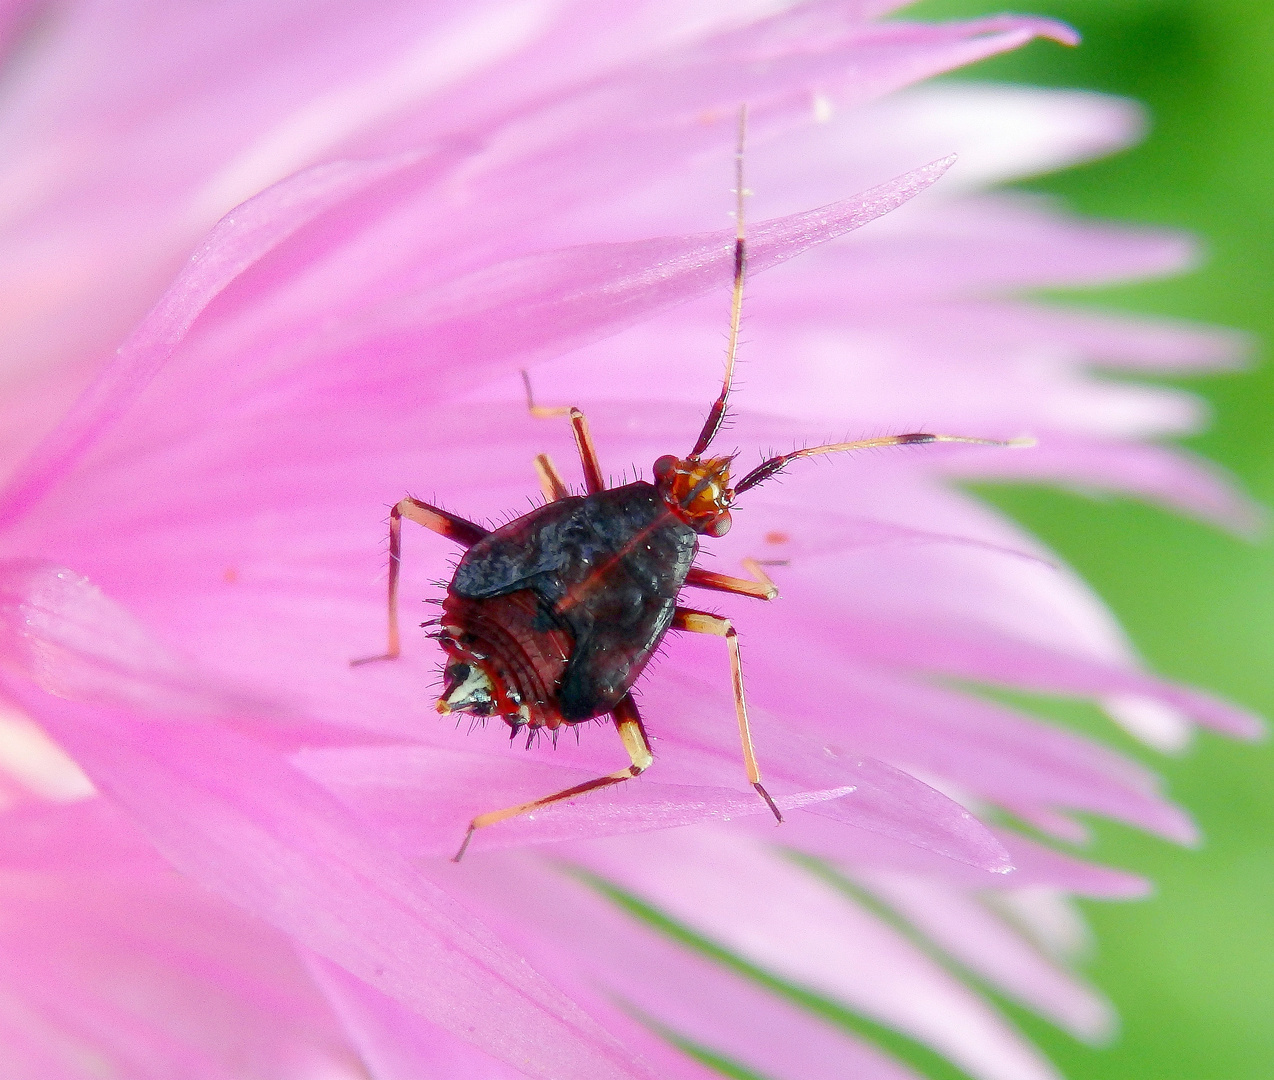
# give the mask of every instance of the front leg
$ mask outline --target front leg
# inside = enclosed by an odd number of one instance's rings
[[[742,560],[744,568],[752,575],[752,580],[724,575],[694,567],[690,569],[685,581],[686,585],[705,589],[749,596],[769,601],[775,600],[779,596],[777,588],[756,559],[746,558]]]
[[[387,646],[386,653],[350,661],[352,666],[383,660],[397,659],[400,654],[400,638],[398,618],[398,587],[401,558],[401,520],[407,518],[468,548],[488,534],[487,530],[476,524],[421,501],[408,497],[400,501],[390,511]]]

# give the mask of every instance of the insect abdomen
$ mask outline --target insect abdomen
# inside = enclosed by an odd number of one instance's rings
[[[571,655],[573,640],[565,629],[544,622],[541,602],[529,589],[492,598],[473,601],[450,590],[443,603],[443,630],[439,637],[448,657],[449,682],[463,682],[465,672],[454,672],[454,664],[478,665],[487,673],[491,703],[475,702],[464,710],[482,715],[503,715],[515,726],[556,727],[563,721],[555,703],[557,687]]]

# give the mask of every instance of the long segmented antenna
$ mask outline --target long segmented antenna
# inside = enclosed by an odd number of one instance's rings
[[[730,324],[725,373],[722,388],[710,411],[689,458],[695,461],[705,452],[720,428],[725,416],[737,355],[746,265],[746,252],[744,206],[745,193],[744,180],[744,165],[747,125],[747,105],[740,108],[736,154],[736,236],[734,248],[734,268]]]
[[[1035,445],[1035,439],[1028,437],[1006,440],[924,433],[910,433],[893,436],[885,436],[848,442],[825,444],[800,450],[770,458],[744,476],[742,480],[734,487],[732,495],[736,496],[776,474],[792,461],[801,458],[846,451],[884,447],[926,444],[939,442],[1008,447],[1027,447]]]

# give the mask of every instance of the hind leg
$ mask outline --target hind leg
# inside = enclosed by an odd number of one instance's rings
[[[352,666],[383,660],[396,659],[400,654],[400,639],[398,618],[398,587],[401,559],[401,523],[403,518],[413,521],[466,547],[471,546],[487,534],[487,530],[478,525],[426,503],[409,497],[402,500],[390,510],[389,544],[390,548],[388,590],[387,648],[385,653],[351,661]]]
[[[532,812],[542,807],[595,790],[621,783],[639,775],[647,769],[654,760],[639,712],[630,695],[626,695],[616,706],[612,715],[622,742],[630,757],[630,766],[528,803],[482,814],[472,820],[462,844],[453,861],[460,862],[475,832],[479,829]]]

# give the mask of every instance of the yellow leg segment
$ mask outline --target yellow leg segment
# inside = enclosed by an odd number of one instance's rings
[[[677,607],[672,625],[673,629],[725,637],[730,659],[733,694],[743,753],[748,779],[779,822],[783,821],[782,813],[761,783],[761,773],[756,757],[748,719],[737,632],[728,618],[681,607]]]
[[[482,814],[473,819],[459,850],[452,861],[460,862],[475,832],[479,829],[532,812],[542,807],[591,791],[623,782],[641,774],[653,763],[653,757],[640,715],[630,695],[624,697],[614,710],[613,717],[622,742],[630,757],[630,766],[530,802]]]

